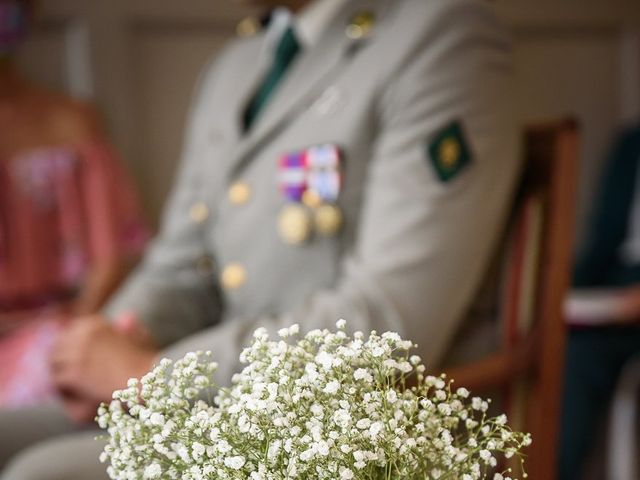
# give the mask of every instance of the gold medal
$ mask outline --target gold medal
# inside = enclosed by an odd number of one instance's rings
[[[318,208],[322,203],[322,198],[315,191],[311,190],[306,190],[302,196],[302,202],[308,207],[312,209]]]
[[[287,243],[293,245],[299,245],[305,243],[309,238],[311,231],[311,220],[307,209],[303,206],[299,204],[287,204],[282,210],[279,216],[278,227],[281,238]]]
[[[343,216],[341,210],[336,205],[330,204],[323,204],[316,209],[314,213],[314,221],[315,229],[320,235],[330,237],[335,236],[341,228],[343,220]]]

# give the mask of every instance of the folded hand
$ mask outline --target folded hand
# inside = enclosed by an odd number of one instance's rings
[[[125,387],[129,378],[142,376],[150,370],[158,352],[149,342],[141,342],[139,337],[128,335],[117,329],[100,316],[93,316],[79,319],[70,324],[60,335],[55,344],[51,358],[51,366],[54,382],[63,396],[67,410],[71,417],[78,421],[91,419],[95,414],[95,408],[101,401],[109,401],[114,390]]]

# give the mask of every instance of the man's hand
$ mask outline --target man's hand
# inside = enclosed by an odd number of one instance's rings
[[[67,410],[71,417],[78,421],[87,420],[93,418],[96,406],[102,401],[109,401],[114,390],[124,388],[131,377],[139,378],[150,370],[157,355],[157,350],[148,342],[142,342],[139,338],[121,333],[100,316],[80,318],[70,324],[60,335],[54,347],[51,359],[51,365],[54,382],[62,394]]]
[[[624,295],[621,315],[623,319],[627,319],[631,322],[637,322],[640,318],[640,285],[634,285],[636,286],[629,287],[624,290]]]

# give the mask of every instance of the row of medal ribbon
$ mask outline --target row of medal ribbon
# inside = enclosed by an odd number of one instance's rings
[[[334,145],[321,145],[311,147],[305,150],[284,155],[279,161],[279,180],[280,190],[286,202],[279,215],[278,226],[280,235],[287,244],[298,245],[306,243],[314,233],[327,237],[332,237],[338,234],[342,226],[343,216],[337,202],[342,186],[341,164],[342,158],[339,148]]]

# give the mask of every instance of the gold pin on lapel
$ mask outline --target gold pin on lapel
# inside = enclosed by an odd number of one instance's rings
[[[261,29],[261,23],[258,18],[254,17],[247,17],[239,22],[236,28],[236,32],[238,36],[242,38],[246,38],[251,37],[257,34]]]
[[[369,36],[375,27],[376,19],[374,13],[369,11],[365,11],[354,14],[346,29],[346,36],[353,40],[360,40]]]

